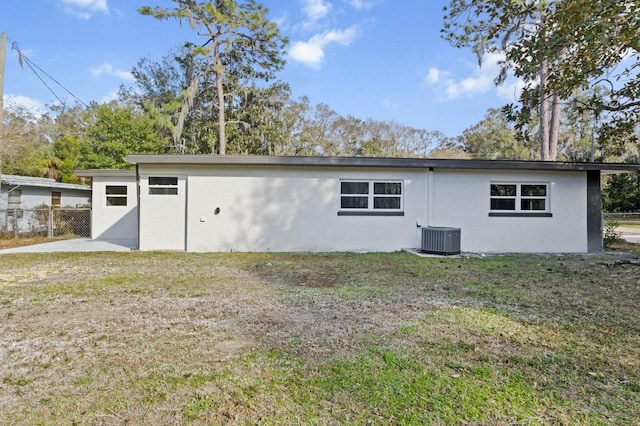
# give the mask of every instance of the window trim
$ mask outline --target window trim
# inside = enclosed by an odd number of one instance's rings
[[[553,214],[549,212],[545,212],[535,213],[534,211],[528,212],[511,212],[502,211],[498,212],[489,212],[488,216],[491,217],[553,217]]]
[[[338,216],[404,216],[404,180],[398,179],[339,179],[340,188]],[[342,183],[346,182],[365,183],[369,186],[366,194],[343,194],[342,189]],[[367,198],[367,208],[354,208],[342,207],[342,200],[346,197],[356,197]],[[382,184],[400,184],[400,194],[375,194],[375,184]],[[375,208],[375,202],[376,198],[399,198],[399,207],[390,209]]]
[[[147,177],[148,191],[148,195],[153,196],[179,196],[179,177],[174,175],[173,176],[163,175],[155,175]],[[159,183],[151,183],[152,179],[175,179],[175,184]]]
[[[489,217],[552,217],[550,199],[550,190],[551,186],[550,182],[539,182],[525,181],[521,182],[511,181],[491,181],[489,187]],[[513,185],[517,188],[514,196],[497,196],[491,195],[491,187],[494,185]],[[522,196],[522,186],[539,185],[545,186],[545,196]],[[510,199],[514,200],[515,205],[513,210],[495,209],[491,209],[491,201],[495,199]],[[522,200],[544,200],[545,210],[522,210]]]
[[[7,202],[7,210],[22,210],[22,189],[16,186],[8,191]]]
[[[391,211],[387,210],[383,211],[375,211],[355,210],[354,211],[344,210],[338,211],[337,215],[340,216],[404,216],[404,211]]]
[[[13,188],[9,189],[7,197],[7,215],[13,218],[14,214],[18,218],[23,218],[23,197],[22,188],[19,186],[14,186]]]
[[[53,191],[52,189],[51,194],[51,207],[53,208],[57,207],[61,207],[62,203],[62,192],[60,191]]]
[[[104,197],[106,207],[127,207],[128,203],[128,197],[129,189],[127,185],[105,185],[105,199]],[[113,187],[124,188],[124,194],[108,194],[108,187]],[[125,199],[124,204],[109,204],[109,199]]]

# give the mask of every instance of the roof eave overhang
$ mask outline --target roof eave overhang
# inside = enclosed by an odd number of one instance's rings
[[[30,177],[28,176],[23,176],[3,175],[0,178],[0,184],[21,187],[43,188],[72,190],[85,191],[91,191],[91,187],[87,185],[73,184],[56,182],[51,179]]]
[[[75,170],[74,174],[79,177],[91,178],[98,177],[135,177],[136,175],[135,170],[125,169],[90,169],[86,170]]]
[[[284,156],[190,155],[127,155],[126,160],[134,164],[183,165],[247,166],[350,167],[445,169],[527,170],[554,171],[588,171],[592,170],[612,173],[640,171],[640,164],[602,163],[560,162],[496,160],[427,159],[421,158],[390,158],[354,157]]]

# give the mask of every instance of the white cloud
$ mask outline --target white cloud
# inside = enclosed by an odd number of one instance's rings
[[[58,0],[58,4],[64,12],[84,20],[89,20],[94,14],[99,13],[110,14],[107,2],[109,0]]]
[[[111,76],[127,81],[133,81],[134,79],[131,72],[119,68],[115,68],[112,64],[108,63],[104,63],[97,67],[91,68],[91,72],[94,77],[98,78],[104,75]]]
[[[289,57],[295,61],[300,62],[308,66],[317,68],[321,62],[324,56],[323,48],[312,40],[308,42],[294,42],[289,52]]]
[[[8,94],[4,96],[4,108],[8,111],[16,112],[23,110],[31,114],[36,120],[46,113],[46,109],[44,105],[40,102],[34,99],[20,95],[16,95]]]
[[[513,102],[518,100],[524,88],[525,84],[523,80],[513,78],[508,80],[496,88],[497,94],[500,98]]]
[[[357,10],[367,10],[373,7],[373,2],[363,1],[365,0],[346,0],[348,4],[349,4],[354,8]]]
[[[118,99],[118,90],[116,90],[109,92],[109,93],[101,98],[101,103],[110,103],[110,102]]]
[[[488,92],[491,88],[493,84],[492,77],[485,74],[478,74],[464,79],[457,82],[451,79],[445,81],[447,98],[450,100],[456,99],[463,96],[470,97]]]
[[[302,12],[305,17],[305,26],[311,26],[318,21],[328,15],[332,7],[332,4],[324,1],[325,0],[302,0]]]
[[[446,87],[446,94],[448,99],[452,100],[463,96],[470,97],[488,92],[494,85],[493,80],[499,71],[498,66],[498,60],[501,59],[501,55],[491,54],[483,57],[483,67],[476,67],[472,75],[456,82],[452,79],[447,79],[444,83]]]
[[[324,50],[328,45],[333,43],[344,46],[348,46],[358,37],[359,31],[358,25],[354,25],[344,30],[335,30],[315,35],[307,42],[298,41],[293,44],[289,52],[289,57],[295,61],[300,62],[312,68],[318,68],[322,62],[324,55]]]
[[[426,82],[431,84],[435,84],[439,82],[442,74],[440,70],[436,68],[430,68],[428,74],[426,78]]]
[[[500,61],[504,60],[504,55],[496,53],[486,54],[482,59],[482,66],[467,64],[467,68],[473,69],[472,74],[465,78],[457,80],[451,78],[449,73],[440,70],[436,68],[430,68],[425,80],[429,84],[437,85],[444,93],[446,100],[452,100],[464,97],[471,97],[484,94],[496,87],[494,81],[500,70]],[[502,98],[510,100],[517,99],[523,86],[522,82],[514,78],[508,78],[506,82],[496,88],[496,95]]]

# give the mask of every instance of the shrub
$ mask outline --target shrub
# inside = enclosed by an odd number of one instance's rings
[[[604,229],[603,241],[605,248],[611,245],[619,242],[622,240],[621,236],[622,234],[616,229],[620,226],[620,222],[616,220],[608,220],[605,222]]]

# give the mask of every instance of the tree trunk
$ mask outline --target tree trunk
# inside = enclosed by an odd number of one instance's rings
[[[173,131],[173,135],[174,147],[181,147],[181,153],[184,154],[185,148],[184,144],[182,141],[182,135],[185,121],[188,114],[193,105],[194,100],[197,93],[199,82],[199,76],[196,75],[191,81],[186,91],[186,96],[183,100],[176,125]]]
[[[212,39],[214,43],[211,51],[213,55],[213,69],[216,81],[216,88],[218,108],[219,145],[218,150],[219,155],[225,155],[227,142],[226,137],[225,107],[224,94],[224,77],[225,71],[224,66],[222,63],[220,50],[221,48],[221,41],[216,35],[212,35]],[[218,7],[222,7],[219,0]],[[211,30],[209,32],[213,34]]]
[[[216,70],[216,85],[218,101],[218,115],[219,137],[219,155],[225,155],[226,151],[226,140],[225,117],[225,111],[223,79],[223,73]]]
[[[549,132],[549,160],[554,161],[557,159],[558,145],[561,111],[561,101],[558,95],[554,93],[552,97],[551,108],[551,116]]]
[[[561,100],[557,94],[548,94],[546,88],[547,64],[545,60],[540,68],[539,77],[540,98],[539,99],[539,114],[540,128],[539,132],[540,138],[541,161],[555,161],[557,158],[558,142],[561,111]]]
[[[548,161],[550,156],[549,147],[549,137],[550,109],[549,100],[546,93],[546,80],[547,66],[546,61],[542,63],[539,73],[539,88],[540,92],[539,105],[539,119],[540,123],[539,134],[541,154],[541,161]]]

